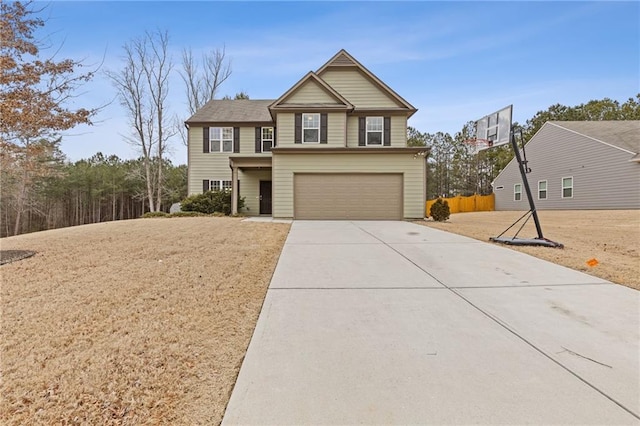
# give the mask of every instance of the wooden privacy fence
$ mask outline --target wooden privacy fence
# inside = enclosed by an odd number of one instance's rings
[[[447,201],[450,209],[451,213],[483,211],[495,211],[495,195],[493,194],[482,196],[484,195],[475,195],[463,197],[464,196],[459,196],[447,198],[441,198]],[[430,216],[429,214],[431,206],[436,200],[436,199],[426,201],[426,217]]]

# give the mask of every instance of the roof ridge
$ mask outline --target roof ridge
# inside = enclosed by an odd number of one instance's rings
[[[394,100],[398,102],[411,112],[410,116],[417,111],[417,109],[391,88],[378,77],[363,65],[343,48],[317,70],[315,74],[319,75],[323,72],[339,58],[343,56],[352,61],[355,67],[365,74],[371,81],[389,94]],[[341,66],[345,66],[343,63]]]

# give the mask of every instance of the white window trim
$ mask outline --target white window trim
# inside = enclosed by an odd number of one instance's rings
[[[209,191],[210,191],[214,190],[213,185],[214,187],[214,182],[218,185],[219,185],[220,190],[224,190],[224,182],[229,182],[229,188],[227,188],[227,190],[231,191],[231,180],[222,179],[222,180],[215,179],[213,180],[209,180]]]
[[[275,140],[274,127],[270,126],[266,126],[268,127],[261,127],[261,145],[260,145],[262,154],[263,153],[267,153],[271,151],[265,151],[264,148],[264,142],[269,141],[271,141],[271,147],[272,149],[275,145]],[[272,138],[270,139],[266,139],[264,138],[264,134],[263,130],[266,129],[271,129],[272,131]]]
[[[561,198],[564,199],[569,199],[573,198],[574,190],[574,180],[573,176],[570,176],[566,177],[562,177],[561,180]],[[571,179],[571,186],[569,187],[564,188],[564,180],[566,179]],[[570,188],[571,188],[571,196],[569,197],[565,197],[564,192],[564,190]]]
[[[537,193],[538,191],[537,198],[539,200],[544,200],[548,199],[548,181],[546,180],[540,180],[541,181],[538,181]],[[541,193],[540,184],[541,182],[545,182],[545,191],[544,189],[545,194],[545,198],[540,198],[540,191]]]
[[[366,117],[365,120],[365,146],[384,146],[384,117],[378,116],[372,116],[370,117]],[[379,132],[381,133],[380,144],[369,144],[368,137],[370,132],[367,128],[368,123],[366,122],[371,118],[377,118],[381,119],[382,123],[382,128]],[[374,131],[377,133],[378,131]]]
[[[521,201],[522,199],[522,185],[521,183],[517,183],[515,184],[514,185],[514,193],[513,200],[516,201]],[[516,194],[520,194],[520,199],[516,199]],[[520,190],[518,191],[516,191],[516,187],[518,187],[519,185]]]
[[[209,153],[233,153],[234,129],[233,127],[209,127]],[[231,146],[231,151],[224,151],[224,140],[229,141],[229,139],[224,139],[223,137],[224,129],[231,129],[231,140],[230,138]],[[220,129],[220,139],[214,139],[213,139],[212,135],[213,133],[211,129],[218,128]],[[212,142],[215,140],[220,140],[220,150],[216,151],[212,150]]]
[[[303,113],[302,116],[301,143],[320,143],[321,135],[320,136],[321,129],[320,131],[321,123],[321,113]],[[305,127],[305,121],[306,123],[305,116],[313,115],[317,116],[318,120],[318,127]],[[305,130],[317,130],[317,141],[305,141]]]

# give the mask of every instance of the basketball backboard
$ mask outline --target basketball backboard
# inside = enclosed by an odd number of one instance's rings
[[[480,141],[482,140],[487,141],[487,143],[478,145],[479,149],[485,149],[506,144],[510,142],[510,138],[512,119],[512,104],[504,108],[486,116],[476,121],[476,139]]]

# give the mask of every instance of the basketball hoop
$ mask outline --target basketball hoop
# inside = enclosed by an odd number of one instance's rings
[[[478,153],[479,151],[491,148],[493,145],[493,141],[488,139],[472,138],[474,139],[468,139],[463,141],[463,143],[468,144],[468,145],[473,147],[474,153]]]

